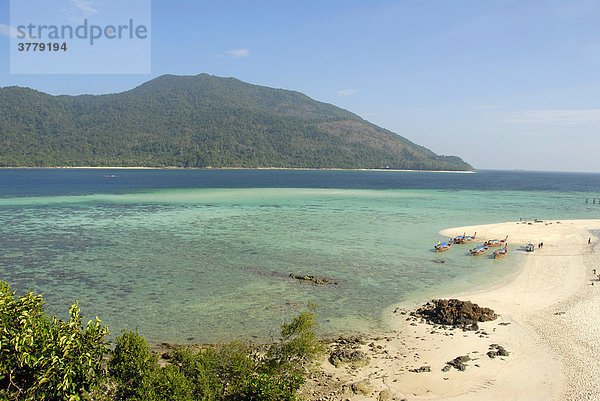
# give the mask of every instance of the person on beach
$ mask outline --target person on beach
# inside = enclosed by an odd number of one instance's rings
[[[596,274],[596,269],[593,269],[593,274]]]
[[[591,237],[589,237],[588,240],[588,244],[591,244]]]

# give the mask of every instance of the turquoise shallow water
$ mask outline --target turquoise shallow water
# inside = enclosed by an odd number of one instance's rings
[[[515,270],[518,257],[513,253],[501,260],[468,257],[468,245],[438,255],[431,250],[441,228],[516,220],[521,217],[547,219],[596,218],[600,205],[585,204],[586,191],[566,191],[314,188],[155,188],[121,193],[28,195],[0,197],[0,237],[3,243],[0,258],[1,278],[20,291],[31,289],[44,295],[49,312],[64,316],[69,304],[77,298],[86,316],[100,316],[114,334],[136,327],[152,342],[210,342],[235,338],[267,340],[277,335],[281,322],[299,312],[307,300],[319,304],[319,323],[323,334],[357,330],[371,330],[381,325],[381,310],[395,303],[421,299],[453,289],[465,289],[497,281]],[[328,276],[340,282],[337,286],[311,286],[289,278],[290,273]]]

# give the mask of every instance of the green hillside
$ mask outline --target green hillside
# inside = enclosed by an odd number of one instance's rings
[[[298,92],[252,85],[233,78],[222,78],[202,74],[195,76],[163,75],[124,93],[104,95],[53,96],[27,88],[15,87],[0,88],[0,166],[85,166],[226,167],[381,168],[427,170],[473,170],[469,164],[454,156],[440,156],[389,131],[374,125],[347,111],[326,103],[316,101]]]

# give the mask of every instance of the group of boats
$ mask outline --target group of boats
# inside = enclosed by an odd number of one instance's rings
[[[473,248],[469,251],[472,256],[476,256],[486,254],[491,247],[501,247],[493,252],[493,258],[499,258],[504,256],[508,253],[507,243],[508,235],[503,239],[491,239],[484,242],[483,245]],[[434,247],[437,252],[447,251],[454,244],[464,244],[474,242],[476,238],[476,232],[471,236],[467,236],[466,233],[462,235],[459,235],[445,242],[439,242]]]

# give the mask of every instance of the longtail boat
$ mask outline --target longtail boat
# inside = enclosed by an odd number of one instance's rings
[[[491,247],[493,247],[505,245],[508,237],[508,235],[507,234],[506,238],[501,240],[497,239],[492,239],[485,242],[484,245]]]
[[[438,242],[434,247],[434,248],[436,251],[437,252],[442,252],[448,250],[452,245],[452,240],[450,240],[446,242]]]
[[[476,231],[473,236],[465,236],[463,239],[461,243],[463,244],[468,243],[475,241],[476,237]]]
[[[454,244],[458,244],[462,243],[463,239],[464,241],[465,235],[460,235],[455,237],[454,236],[453,242]]]
[[[473,249],[470,250],[471,255],[474,256],[481,255],[487,252],[488,250],[488,246],[484,245],[473,248]]]
[[[493,252],[493,255],[494,259],[504,257],[507,253],[508,252],[507,248],[507,244],[505,244],[504,247],[497,250]]]
[[[454,237],[453,242],[456,244],[462,244],[469,243],[474,241],[476,237],[476,231],[473,236],[467,236],[465,232],[465,234]]]

